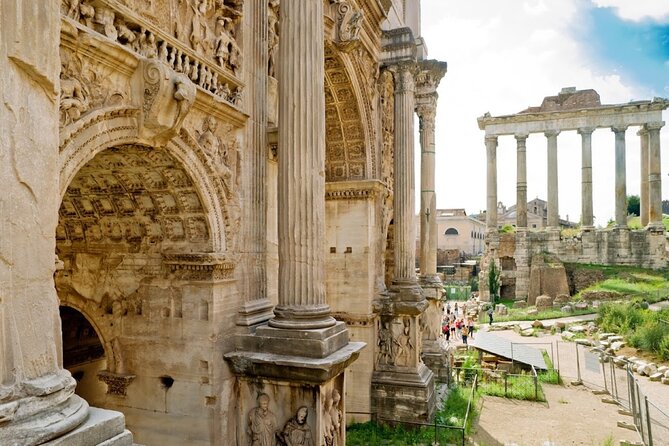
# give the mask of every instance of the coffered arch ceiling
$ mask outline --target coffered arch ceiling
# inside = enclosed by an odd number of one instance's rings
[[[366,179],[370,176],[369,155],[367,148],[367,137],[357,91],[344,61],[334,48],[326,45],[325,56],[325,103],[326,125],[326,181],[331,182],[338,181]]]
[[[206,252],[212,250],[210,232],[204,207],[198,193],[197,185],[175,158],[166,149],[157,149],[132,144],[103,150],[81,168],[67,188],[60,207],[56,237],[59,254],[69,251],[103,252],[112,251],[116,253],[127,252],[198,251]]]

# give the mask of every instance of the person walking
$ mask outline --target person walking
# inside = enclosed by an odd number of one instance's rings
[[[489,319],[489,324],[492,325],[493,323],[493,310],[492,306],[490,306],[487,311],[487,312]]]
[[[457,319],[458,316],[458,304],[456,301],[454,308],[454,314]]]
[[[468,327],[469,338],[473,340],[474,338],[474,322],[473,318],[470,318],[467,325]]]
[[[464,325],[462,328],[462,341],[464,345],[468,345],[468,341],[469,329],[467,325]]]
[[[450,326],[449,321],[446,321],[442,328],[442,331],[443,333],[446,337],[446,341],[449,342],[450,340]]]
[[[456,326],[454,316],[451,320],[451,321],[449,324],[451,336],[455,341],[456,338],[456,332],[455,334]]]

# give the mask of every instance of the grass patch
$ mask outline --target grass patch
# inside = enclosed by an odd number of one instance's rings
[[[591,308],[581,310],[574,310],[572,313],[566,314],[559,309],[553,309],[542,311],[537,314],[527,314],[527,309],[509,309],[508,315],[501,316],[496,315],[494,319],[495,322],[515,321],[531,321],[538,320],[553,319],[570,316],[596,313],[598,311]]]
[[[347,427],[347,444],[351,446],[403,446],[432,444],[435,440],[441,444],[458,443],[462,440],[462,431],[457,429],[438,428],[435,433],[435,426],[425,426],[407,427],[399,425],[393,426],[371,422],[353,424]],[[472,387],[463,387],[455,386],[449,390],[447,396],[440,404],[435,417],[439,425],[458,427],[463,427]],[[474,399],[471,403],[469,415],[465,429],[465,434],[469,433],[473,419],[477,416],[477,404],[478,396],[475,391]]]
[[[542,355],[544,359],[546,365],[548,369],[544,371],[538,373],[538,378],[539,382],[549,384],[563,384],[558,370],[555,369],[552,361],[546,350],[542,350]]]
[[[546,401],[545,396],[541,387],[537,381],[536,387],[533,375],[527,374],[521,374],[519,375],[507,375],[504,377],[494,379],[484,378],[478,386],[478,390],[481,394],[522,400],[537,401]]]
[[[596,321],[601,330],[618,333],[624,336],[630,345],[643,351],[656,355],[663,360],[669,360],[669,324],[662,321],[669,321],[669,308],[657,312],[642,308],[638,302],[629,302],[627,303],[608,303],[601,306]]]

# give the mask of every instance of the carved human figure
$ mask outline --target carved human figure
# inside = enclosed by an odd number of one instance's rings
[[[76,120],[89,109],[89,104],[86,91],[79,80],[73,77],[68,76],[63,72],[61,72],[61,94],[60,99],[61,125],[67,125]]]
[[[81,1],[79,6],[80,12],[80,22],[83,22],[87,27],[91,28],[93,27],[93,23],[95,16],[95,8],[87,2]]]
[[[111,9],[105,8],[98,8],[95,15],[95,20],[98,24],[102,26],[103,34],[107,37],[115,41],[118,37],[118,33],[116,28],[114,24],[115,20],[115,13]]]
[[[266,394],[262,392],[257,399],[258,406],[249,411],[247,423],[248,446],[276,446],[277,443],[276,438],[278,427],[277,421],[273,412],[269,410],[270,397]]]
[[[268,76],[276,78],[276,56],[279,40],[279,0],[269,0],[268,23]]]
[[[397,342],[394,338],[388,321],[383,321],[379,329],[378,341],[377,342],[379,349],[377,361],[380,364],[394,364],[394,353]]]
[[[78,0],[69,0],[69,6],[68,11],[66,15],[71,18],[77,20],[79,19],[80,9],[79,11],[80,1]]]
[[[202,147],[209,158],[213,162],[220,157],[220,151],[221,141],[215,134],[217,127],[217,121],[211,116],[207,116],[204,121],[202,131],[198,139],[198,142]]]
[[[314,446],[311,430],[307,423],[308,409],[305,405],[298,408],[295,416],[286,422],[279,436],[283,443],[283,446]]]
[[[234,23],[230,21],[226,23],[225,28],[227,33],[230,37],[229,50],[229,57],[228,62],[233,72],[234,72],[236,76],[241,65],[241,52],[236,42],[235,36],[235,32]]]
[[[331,410],[332,408],[333,402],[330,397],[326,397],[323,401],[322,425],[323,427],[323,442],[322,442],[324,446],[333,446],[334,442],[335,431],[333,423]]]
[[[217,36],[214,42],[214,56],[220,67],[225,67],[229,60],[231,38],[227,32],[226,27],[227,22],[231,21],[231,19],[226,17],[219,17],[217,20]]]
[[[398,351],[397,355],[396,364],[402,366],[408,366],[410,362],[411,353],[414,347],[411,341],[410,330],[411,329],[410,324],[411,323],[409,318],[404,318],[403,323],[403,329],[400,335],[397,340],[398,347]]]
[[[330,413],[330,418],[331,418],[334,431],[333,440],[333,446],[338,446],[341,433],[341,427],[343,419],[343,412],[339,407],[341,399],[341,396],[337,389],[333,389],[332,394],[332,407]]]
[[[191,33],[189,38],[192,48],[197,52],[204,55],[206,42],[210,32],[206,20],[205,16],[208,10],[207,0],[194,0],[190,7],[193,9],[193,17],[191,23]]]

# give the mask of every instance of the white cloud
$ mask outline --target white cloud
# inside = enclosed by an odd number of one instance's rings
[[[562,87],[574,86],[580,89],[595,88],[605,104],[652,98],[651,89],[628,84],[616,73],[603,71],[588,59],[580,43],[572,35],[571,30],[582,15],[583,2],[579,0],[562,0],[558,2],[544,2],[540,0],[514,0],[518,7],[495,0],[482,0],[463,2],[445,2],[441,0],[423,0],[423,33],[430,51],[429,57],[447,61],[450,69],[440,84],[436,131],[437,159],[437,196],[439,207],[465,207],[470,214],[486,207],[486,168],[484,134],[478,128],[476,118],[489,110],[493,116],[516,113],[532,105],[539,105],[545,96],[557,94]],[[580,216],[580,137],[574,132],[565,132],[559,136],[560,214],[577,221]],[[602,129],[593,136],[594,166],[594,211],[598,224],[606,224],[607,219],[614,214],[613,193],[613,133]],[[513,137],[500,137],[498,154],[498,199],[508,205],[515,204],[516,190],[515,141]],[[528,197],[546,198],[546,143],[543,135],[532,135],[528,140]],[[627,133],[628,149],[628,193],[639,193],[638,138],[631,128]],[[669,184],[666,175],[669,159],[665,156],[663,163],[664,196],[669,196]],[[669,133],[665,127],[662,133],[662,145],[669,148]]]
[[[650,19],[658,21],[664,21],[669,20],[669,2],[665,0],[592,0],[595,5],[599,7],[611,7],[615,9],[617,15],[622,19],[632,21],[640,21],[646,19]]]

